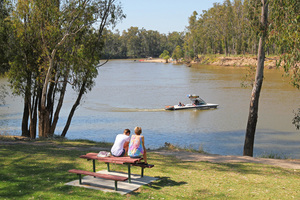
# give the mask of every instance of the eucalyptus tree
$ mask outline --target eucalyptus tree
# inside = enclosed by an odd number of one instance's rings
[[[0,0],[0,74],[2,74],[9,70],[9,56],[8,51],[9,53],[9,38],[11,30],[11,26],[9,19],[10,11],[11,5],[10,7],[9,1],[4,0]]]
[[[233,27],[233,36],[232,34],[233,48],[235,55],[243,53],[242,52],[242,45],[243,35],[244,21],[244,13],[243,4],[241,0],[234,0],[232,12],[233,12],[232,22],[233,24],[232,29]]]
[[[176,61],[180,60],[183,56],[183,52],[180,46],[178,44],[172,54],[172,58],[176,60]]]
[[[143,37],[145,41],[145,43],[143,44],[147,45],[143,48],[147,49],[146,56],[151,57],[159,57],[160,54],[162,50],[162,45],[163,47],[161,40],[161,35],[158,31],[148,30],[141,33],[145,34],[144,35]]]
[[[297,0],[275,0],[270,2],[270,19],[271,17],[270,27],[271,31],[270,32],[271,41],[276,43],[276,45],[282,49],[284,49],[284,53],[280,55],[280,59],[276,65],[283,67],[287,76],[290,76],[291,84],[298,89],[300,89],[300,65],[299,67],[300,59],[300,32],[299,34],[300,26],[300,2]],[[299,107],[297,113],[296,111],[292,122],[298,130],[300,126],[300,109]]]
[[[126,54],[122,54],[123,43],[121,37],[120,32],[117,30],[114,34],[113,32],[109,30],[105,30],[104,36],[105,34],[105,45],[103,49],[102,56],[102,58],[108,59],[110,58],[114,59],[115,58],[126,58]]]
[[[131,27],[126,30],[128,31],[123,32],[123,39],[125,39],[127,44],[127,56],[132,58],[145,57],[143,56],[142,55],[143,50],[142,45],[142,39],[140,31],[138,27]]]
[[[292,85],[299,89],[300,89],[300,67],[299,65],[300,59],[300,2],[297,0],[275,0],[270,2],[270,19],[271,17],[270,26],[270,33],[271,41],[276,43],[279,48],[283,50],[280,55],[280,59],[277,65],[283,67],[287,75],[290,75]]]
[[[167,64],[169,59],[170,59],[169,52],[166,50],[163,51],[163,52],[159,57],[165,60],[166,62]]]
[[[265,50],[265,43],[268,36],[268,0],[261,0],[261,17],[259,27],[260,31],[260,36],[258,53],[257,60],[257,67],[256,71],[255,80],[253,87],[250,101],[250,105],[247,125],[244,146],[243,155],[246,156],[253,156],[253,153],[254,141],[256,129],[258,114],[258,109],[260,93],[262,87],[264,70]]]
[[[192,15],[192,16],[189,17],[189,26],[187,26],[187,32],[184,39],[185,41],[185,51],[186,57],[192,58],[198,55],[198,48],[200,40],[199,40],[198,35],[198,31],[197,20],[198,14],[195,10]]]
[[[25,104],[24,109],[24,114],[26,105],[27,106],[29,118],[29,127],[30,137],[34,138],[36,129],[35,125],[38,118],[38,129],[40,137],[48,137],[54,134],[64,99],[67,85],[71,84],[72,88],[79,93],[69,114],[67,122],[61,136],[65,136],[70,125],[73,116],[76,109],[80,103],[82,97],[87,91],[91,90],[94,84],[94,79],[97,75],[97,68],[104,43],[103,30],[109,25],[114,26],[116,22],[124,17],[120,5],[114,0],[89,0],[55,1],[47,0],[43,1],[29,0],[27,1],[18,1],[15,7],[12,20],[16,28],[15,33],[20,54],[14,58],[12,63],[13,69],[10,73],[10,80],[13,88],[18,94],[23,95]],[[28,129],[26,118],[23,117],[24,127]]]
[[[183,47],[184,41],[184,34],[183,32],[179,32],[173,31],[175,32],[168,33],[167,36],[167,41],[165,49],[171,53],[169,54],[174,54],[172,53],[176,48],[178,46]]]

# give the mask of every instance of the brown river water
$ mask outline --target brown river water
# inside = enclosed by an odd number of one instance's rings
[[[92,91],[85,95],[81,105],[76,111],[71,126],[66,137],[70,139],[88,139],[98,141],[113,142],[116,134],[122,133],[125,128],[133,130],[135,126],[141,126],[145,137],[145,147],[153,149],[163,146],[167,142],[183,147],[197,149],[201,148],[208,153],[227,155],[242,155],[251,93],[251,88],[241,88],[241,82],[247,72],[247,68],[239,67],[233,67],[196,65],[189,67],[181,65],[158,63],[142,63],[131,60],[113,60],[100,68],[96,84]],[[300,158],[300,133],[292,123],[293,111],[300,107],[300,91],[289,85],[289,80],[282,77],[282,72],[275,69],[266,69],[260,98],[258,124],[255,138],[254,155],[259,156],[263,154],[276,154],[291,158]],[[20,135],[20,130],[23,105],[21,98],[9,96],[6,100],[6,105],[0,106],[0,134]],[[197,94],[207,102],[220,104],[217,109],[205,110],[164,111],[164,106],[178,104],[178,102],[189,103],[188,94]],[[67,94],[56,134],[60,134],[66,120],[69,111],[76,98],[70,87]],[[6,84],[6,80],[0,78],[0,85]]]

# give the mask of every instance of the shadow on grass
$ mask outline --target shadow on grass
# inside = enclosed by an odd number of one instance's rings
[[[172,187],[179,186],[183,185],[188,184],[188,183],[184,181],[180,181],[178,182],[173,180],[169,177],[154,176],[156,177],[154,178],[158,178],[158,180],[150,183],[146,185],[146,186],[155,190],[160,190],[165,187]],[[129,194],[132,195],[137,196],[141,194],[139,191],[134,191]]]
[[[184,181],[181,181],[177,182],[173,180],[169,177],[160,177],[159,176],[154,178],[158,178],[160,180],[151,183],[147,185],[150,187],[157,190],[162,189],[160,188],[164,187],[180,186],[186,184],[188,183]]]
[[[0,196],[8,198],[26,198],[34,196],[38,193],[43,196],[45,194],[48,199],[47,195],[52,194],[59,188],[64,191],[61,193],[70,193],[74,188],[64,185],[65,183],[74,179],[74,175],[68,173],[68,170],[73,168],[82,169],[86,165],[82,164],[83,159],[77,158],[84,152],[73,150],[67,150],[51,146],[23,145],[3,145],[0,149],[0,185],[2,189],[0,193]]]

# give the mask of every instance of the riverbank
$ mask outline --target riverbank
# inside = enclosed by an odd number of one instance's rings
[[[299,184],[300,178],[299,169],[291,169],[256,163],[228,162],[186,161],[176,158],[182,153],[174,151],[173,154],[165,155],[151,151],[147,152],[148,162],[156,166],[145,170],[145,175],[157,178],[158,180],[143,186],[125,196],[113,192],[105,192],[84,188],[65,185],[68,182],[79,179],[73,174],[67,172],[71,168],[91,171],[91,162],[84,159],[78,157],[89,152],[97,152],[102,148],[101,144],[85,141],[66,141],[15,141],[14,145],[10,144],[0,144],[0,150],[1,162],[2,166],[0,170],[0,187],[3,188],[0,192],[0,196],[4,199],[87,199],[95,198],[96,199],[294,199],[300,199],[300,188]],[[128,168],[120,165],[111,165],[111,170],[125,172]],[[96,171],[105,170],[107,166],[98,162]],[[139,174],[141,169],[134,167],[131,168],[133,174]],[[195,155],[191,151],[188,155]]]
[[[261,164],[270,165],[283,168],[294,169],[300,169],[300,159],[278,159],[264,158],[243,156],[223,155],[211,154],[201,151],[203,152],[192,151],[188,149],[184,149],[178,148],[170,144],[156,150],[147,150],[151,152],[166,156],[173,156],[182,161],[202,161],[216,163],[254,163]],[[74,150],[89,151],[109,151],[112,145],[111,143],[88,141],[90,140],[76,140],[58,139],[54,139],[32,140],[28,138],[19,136],[0,136],[0,145],[25,145],[46,146],[50,146],[62,149]]]
[[[201,56],[198,58],[192,61],[187,63],[174,61],[171,59],[167,62],[175,64],[177,63],[181,63],[188,64],[186,65],[190,66],[193,64],[205,64],[209,65],[226,66],[235,66],[239,67],[252,66],[256,66],[257,64],[257,57],[255,56],[230,56],[228,57],[216,55],[207,55],[205,56]],[[278,57],[272,56],[265,58],[265,67],[270,69],[276,67],[276,62],[278,59]],[[152,58],[148,59],[143,59],[139,60],[140,62],[161,63],[166,63],[166,60],[159,58]]]

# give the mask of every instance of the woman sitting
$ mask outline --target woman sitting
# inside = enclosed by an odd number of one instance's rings
[[[142,131],[141,127],[135,127],[134,131],[135,133],[135,135],[132,135],[131,139],[130,140],[128,154],[131,158],[140,158],[142,155],[145,162],[146,164],[147,162],[146,149],[144,145],[144,136],[141,136]]]

